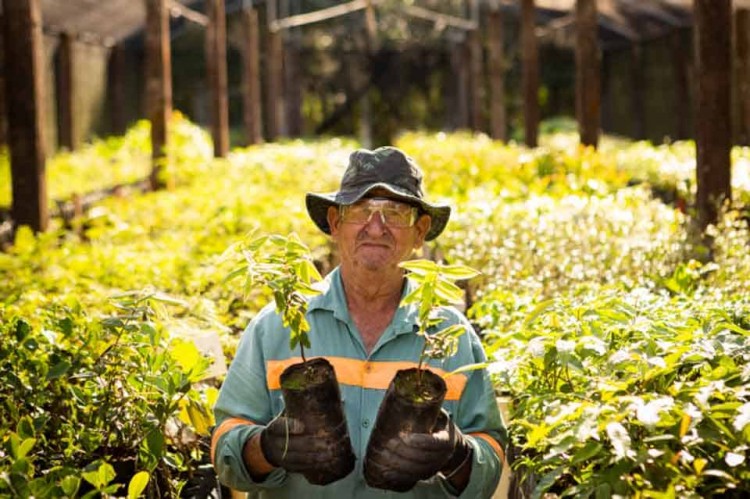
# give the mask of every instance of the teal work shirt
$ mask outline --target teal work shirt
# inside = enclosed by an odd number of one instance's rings
[[[335,268],[321,284],[323,292],[310,299],[307,315],[310,326],[311,348],[306,349],[306,358],[324,356],[334,367],[339,382],[351,441],[357,461],[354,471],[344,478],[326,486],[311,485],[302,475],[276,468],[261,483],[252,480],[243,461],[242,454],[244,443],[283,410],[284,405],[278,377],[286,366],[301,361],[298,350],[289,349],[289,334],[270,303],[252,320],[243,334],[234,359],[223,382],[215,408],[216,426],[213,433],[211,451],[213,463],[221,482],[234,489],[250,492],[249,497],[261,499],[376,498],[443,498],[456,496],[449,483],[439,475],[417,484],[411,491],[400,493],[367,487],[363,476],[362,463],[378,409],[391,379],[398,369],[416,367],[424,341],[417,333],[417,307],[401,306],[369,355],[348,310],[339,270]],[[448,391],[444,405],[473,448],[473,463],[469,484],[459,497],[475,499],[491,497],[498,484],[507,436],[488,374],[482,369],[455,374],[446,378]],[[487,360],[480,340],[466,318],[455,308],[447,307],[441,311],[443,328],[456,323],[466,326],[466,333],[460,337],[457,354],[445,360],[430,360],[430,368],[439,374],[452,371],[462,366]],[[407,279],[403,297],[416,285]]]

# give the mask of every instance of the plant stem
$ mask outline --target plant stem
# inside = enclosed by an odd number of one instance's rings
[[[303,363],[306,362],[306,358],[304,352],[304,347],[301,341],[299,345],[300,347],[300,351]]]

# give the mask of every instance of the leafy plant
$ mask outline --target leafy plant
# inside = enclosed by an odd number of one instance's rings
[[[305,363],[304,349],[311,346],[308,334],[310,326],[305,316],[307,308],[307,296],[318,294],[320,292],[312,287],[313,283],[322,279],[312,260],[308,247],[301,242],[295,233],[287,237],[276,235],[266,235],[238,242],[230,247],[226,252],[224,257],[242,262],[228,274],[226,281],[239,277],[244,277],[244,288],[247,294],[261,286],[272,292],[276,310],[281,315],[283,326],[290,328],[290,350],[299,347],[301,356]]]
[[[196,386],[208,364],[192,343],[170,337],[162,321],[163,306],[181,305],[167,296],[151,292],[122,294],[114,303],[119,313],[100,319],[91,319],[81,308],[61,310],[50,315],[41,327],[35,328],[20,317],[2,324],[0,330],[4,340],[0,346],[0,375],[5,381],[0,389],[0,433],[4,450],[0,454],[0,495],[9,494],[14,497],[52,497],[119,493],[126,483],[135,496],[147,489],[149,497],[175,495],[200,461],[202,440],[212,423],[210,390],[198,391]]]
[[[688,497],[733,496],[749,480],[750,419],[748,415],[750,376],[750,331],[747,327],[748,303],[745,297],[727,303],[701,296],[700,303],[686,296],[640,288],[629,291],[613,286],[580,291],[575,295],[545,301],[528,310],[524,320],[506,332],[491,334],[489,351],[497,362],[489,368],[499,385],[509,388],[513,402],[510,433],[517,449],[515,467],[538,498],[551,491],[564,497]]]
[[[418,304],[419,335],[424,338],[424,345],[419,357],[418,368],[421,372],[423,363],[428,359],[441,359],[449,357],[455,354],[457,350],[459,337],[465,332],[465,327],[459,324],[455,324],[432,333],[428,333],[445,319],[439,316],[440,308],[447,305],[461,303],[463,296],[463,290],[453,283],[457,280],[469,279],[478,275],[478,271],[462,265],[446,265],[423,259],[402,262],[400,266],[409,271],[409,277],[415,281],[417,285],[414,290],[402,299],[402,304]]]

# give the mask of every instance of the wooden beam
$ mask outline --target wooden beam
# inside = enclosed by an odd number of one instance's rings
[[[492,139],[507,141],[507,121],[505,103],[505,86],[504,82],[505,62],[503,39],[503,21],[502,12],[499,8],[489,12],[488,19],[488,39],[490,90],[490,132]]]
[[[12,203],[11,214],[16,226],[27,225],[35,231],[45,231],[48,224],[48,206],[45,171],[46,160],[43,119],[44,113],[43,67],[42,62],[44,49],[42,37],[42,18],[38,0],[3,0],[3,26],[5,61],[4,69],[6,89],[12,185]]]
[[[229,150],[229,128],[227,82],[226,39],[226,28],[225,5],[224,0],[209,0],[206,4],[209,20],[206,32],[206,57],[208,77],[210,91],[211,125],[214,153],[215,157],[227,157]]]
[[[245,131],[245,138],[248,145],[262,143],[262,114],[261,91],[259,25],[257,8],[250,8],[242,11],[241,18],[243,26],[243,55],[244,61],[242,69],[243,122]]]
[[[406,5],[402,7],[404,13],[412,17],[434,22],[437,25],[444,26],[448,26],[469,31],[474,31],[478,29],[478,23],[475,21],[437,12],[421,7],[413,5]]]
[[[57,96],[57,121],[59,146],[70,151],[74,150],[80,145],[76,127],[76,100],[75,69],[76,65],[75,48],[75,36],[68,32],[63,32],[60,37],[60,43],[58,49]]]
[[[327,20],[361,10],[367,8],[368,0],[352,0],[350,2],[311,12],[287,17],[282,19],[269,19],[269,29],[274,32],[281,30],[310,24]],[[379,3],[379,0],[369,0],[373,3]]]
[[[737,108],[739,112],[738,121],[737,139],[739,144],[745,146],[750,146],[750,9],[741,8],[735,11],[735,51],[737,94],[738,101]]]
[[[600,133],[601,92],[600,71],[601,64],[598,44],[597,23],[597,0],[576,0],[576,87],[577,91],[576,104],[581,144],[589,146],[597,147]]]
[[[168,160],[166,149],[169,135],[169,124],[172,108],[171,59],[169,29],[169,15],[167,7],[167,0],[146,0],[146,37],[147,65],[146,86],[148,97],[147,117],[151,123],[152,165],[150,179],[153,190],[165,187],[169,184],[164,177],[165,167]]]
[[[539,78],[539,63],[537,41],[535,34],[535,16],[536,12],[534,0],[521,0],[521,52],[522,74],[522,88],[524,117],[525,143],[529,148],[538,146],[539,108],[538,98]]]
[[[694,0],[694,9],[698,92],[697,99],[696,128],[697,166],[697,220],[701,231],[717,221],[720,208],[724,201],[731,200],[730,152],[731,148],[731,39],[731,0]]]
[[[175,0],[168,0],[167,6],[171,15],[176,16],[183,17],[188,20],[199,25],[206,27],[210,24],[210,17],[192,9],[191,9]]]

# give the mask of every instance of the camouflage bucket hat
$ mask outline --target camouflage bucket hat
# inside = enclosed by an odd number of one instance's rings
[[[325,194],[307,193],[306,198],[306,207],[311,218],[324,233],[330,234],[330,228],[327,219],[327,211],[330,206],[349,205],[357,202],[374,189],[383,188],[392,194],[391,198],[416,206],[431,217],[431,226],[426,235],[426,240],[434,240],[444,229],[450,216],[451,206],[431,204],[424,200],[422,188],[422,173],[415,161],[395,147],[382,147],[372,151],[364,149],[355,150],[351,155],[338,192]]]

